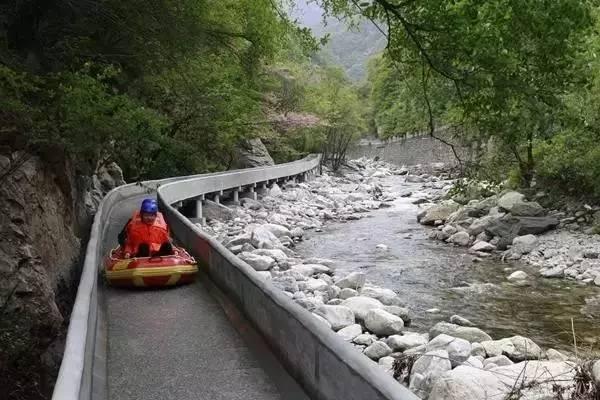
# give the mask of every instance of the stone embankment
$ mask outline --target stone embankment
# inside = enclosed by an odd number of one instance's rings
[[[588,223],[600,218],[600,212],[592,208],[578,211],[572,216],[567,215],[564,211],[544,209],[537,201],[529,201],[519,192],[506,190],[482,199],[472,200],[463,205],[452,199],[447,199],[423,210],[417,217],[420,223],[437,227],[430,234],[431,238],[470,248],[469,252],[475,256],[474,260],[495,255],[505,260],[519,260],[539,268],[539,276],[546,278],[563,278],[577,281],[583,284],[594,284],[600,287],[600,236],[592,234],[593,228],[584,228],[582,233],[580,224]],[[525,282],[529,277],[522,271],[515,271],[508,280]]]
[[[560,390],[567,394],[572,389],[574,376],[582,369],[569,356],[552,349],[543,350],[529,338],[515,336],[496,340],[464,318],[456,315],[447,322],[439,322],[427,332],[418,332],[410,330],[411,314],[394,291],[371,284],[364,273],[356,272],[343,276],[336,273],[333,260],[323,259],[303,259],[294,252],[294,246],[310,230],[318,231],[330,221],[351,221],[361,218],[371,211],[388,205],[398,196],[408,197],[413,193],[388,193],[381,179],[391,175],[406,175],[407,182],[420,183],[418,203],[438,200],[453,187],[446,175],[408,174],[408,170],[383,163],[360,159],[349,163],[348,168],[342,176],[325,173],[314,181],[303,183],[288,182],[282,187],[274,185],[260,201],[243,198],[240,206],[218,207],[218,219],[210,219],[204,229],[216,237],[228,248],[255,269],[258,275],[269,281],[361,353],[381,366],[382,372],[392,375],[424,399],[464,399],[505,398],[517,392],[525,398],[540,398]],[[537,205],[526,202],[518,193],[507,194],[462,206],[454,201],[445,201],[418,215],[421,223],[439,226],[432,233],[433,237],[468,247],[475,257],[487,257],[491,252],[506,248],[511,254],[530,254],[533,240],[530,235],[539,234],[560,224],[557,217],[544,215]],[[513,279],[523,279],[518,273]],[[377,247],[385,251],[384,244]]]

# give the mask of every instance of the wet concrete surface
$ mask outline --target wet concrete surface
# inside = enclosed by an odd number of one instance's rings
[[[246,400],[281,399],[304,400],[309,398],[276,360],[260,337],[227,300],[205,277],[193,284],[174,288],[151,290],[132,290],[103,287],[108,327],[108,393],[111,400],[167,399]],[[112,215],[108,227],[103,251],[106,255],[112,246],[116,246],[116,236],[142,198],[137,198],[123,203],[121,208]]]

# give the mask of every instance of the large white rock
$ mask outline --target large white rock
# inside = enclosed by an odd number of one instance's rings
[[[250,232],[246,232],[242,234],[234,237],[233,238],[228,240],[223,243],[227,248],[243,245],[247,243],[249,244],[251,240],[252,236]]]
[[[473,327],[475,326],[472,322],[465,318],[460,316],[461,315],[453,315],[449,318],[451,323],[456,325],[469,327]]]
[[[309,291],[325,291],[327,290],[329,286],[324,280],[320,279],[309,278],[306,282],[306,290]]]
[[[258,249],[251,252],[254,254],[271,257],[272,258],[278,263],[285,262],[288,258],[286,254],[283,251],[279,249]]]
[[[470,249],[471,251],[476,252],[490,252],[496,249],[497,248],[493,245],[487,242],[483,241],[477,241]]]
[[[362,333],[364,334],[359,335],[353,339],[353,343],[360,345],[364,345],[367,346],[371,345],[375,340],[376,342],[376,337],[370,334]]]
[[[383,357],[390,355],[392,351],[384,342],[380,341],[376,341],[370,345],[365,349],[364,354],[368,357],[374,360],[378,360]]]
[[[470,366],[476,368],[483,369],[483,362],[479,359],[473,356],[470,356],[462,365]]]
[[[251,243],[255,248],[260,249],[264,248],[267,249],[271,249],[276,248],[279,241],[275,235],[265,228],[261,226],[257,226],[252,232]]]
[[[323,265],[317,264],[298,264],[291,267],[292,270],[300,273],[305,276],[311,276],[317,274],[324,273],[328,273],[331,271],[330,268]]]
[[[409,309],[404,307],[394,306],[384,306],[384,310],[392,314],[401,318],[404,322],[407,327],[410,324],[411,320],[411,313]]]
[[[514,337],[500,339],[495,341],[481,341],[481,344],[484,348],[488,357],[492,357],[496,356],[505,355],[514,361],[535,360],[540,359],[542,355],[542,349],[534,342],[531,339],[520,336],[512,336]]]
[[[359,324],[354,324],[341,329],[336,333],[339,335],[346,341],[352,341],[358,336],[362,334],[362,326]]]
[[[417,218],[418,222],[425,225],[433,225],[436,221],[440,221],[445,222],[448,218],[453,212],[457,211],[460,206],[459,204],[451,200],[450,201],[446,201],[438,205],[434,205],[418,215]]]
[[[289,229],[284,226],[278,224],[274,224],[268,223],[270,224],[266,224],[262,225],[263,228],[269,231],[274,235],[279,238],[279,237],[286,236],[292,237],[292,235]]]
[[[392,290],[378,287],[370,286],[365,286],[360,291],[360,295],[377,299],[383,303],[382,299],[386,299],[395,297],[398,295]]]
[[[427,344],[426,351],[428,352],[436,350],[444,350],[448,353],[452,366],[456,366],[461,364],[467,360],[470,356],[472,347],[470,343],[466,340],[450,336],[445,334],[442,334],[437,336]]]
[[[447,226],[446,224],[442,230],[443,233],[449,237],[454,234],[458,231],[457,228],[452,225],[448,224]]]
[[[518,203],[523,203],[525,198],[524,194],[512,191],[514,192],[509,192],[500,197],[498,201],[498,207],[511,213],[512,208]]]
[[[492,357],[491,357],[483,361],[483,366],[486,367],[490,364],[494,364],[499,367],[503,366],[512,365],[513,363],[509,358],[503,355]]]
[[[411,374],[409,384],[409,389],[418,396],[423,399],[427,398],[432,388],[438,379],[447,372],[451,370],[451,364],[448,353],[443,350],[434,350],[436,351],[427,352],[415,362],[411,370]]]
[[[321,305],[316,309],[315,313],[323,317],[330,323],[333,330],[337,331],[348,326],[355,324],[355,320],[353,312],[349,308],[342,306],[325,305]]]
[[[377,300],[372,298],[360,296],[356,296],[345,300],[342,305],[351,309],[356,317],[358,321],[364,321],[369,311],[375,309],[383,309],[384,305]]]
[[[462,231],[454,234],[448,239],[448,242],[453,243],[460,246],[468,246],[470,242],[470,235],[466,232]]]
[[[512,282],[515,281],[521,281],[527,279],[528,277],[527,273],[524,272],[519,270],[512,273],[507,279]]]
[[[538,243],[538,239],[535,235],[529,234],[528,235],[520,236],[514,238],[512,242],[512,246],[511,251],[520,254],[527,254],[534,250]]]
[[[340,290],[339,297],[340,299],[345,300],[352,297],[358,296],[358,292],[356,290],[349,288],[345,288]]]
[[[257,271],[266,271],[275,265],[275,260],[272,258],[267,256],[263,256],[247,252],[243,252],[239,254],[238,253],[238,257],[244,261]]]
[[[340,287],[342,289],[348,288],[356,290],[361,289],[365,285],[366,279],[366,274],[359,272],[354,272],[341,279],[336,282],[336,286]]]
[[[510,393],[517,387],[523,388],[519,393],[519,399],[530,400],[554,399],[553,385],[559,385],[565,387],[571,385],[575,370],[571,364],[562,362],[550,361],[530,361],[511,365],[484,370],[468,366],[459,366],[443,375],[434,385],[429,396],[429,400],[470,400],[493,399],[507,399]]]
[[[486,333],[479,328],[471,327],[466,327],[453,324],[445,322],[439,322],[430,329],[429,334],[432,339],[443,333],[455,337],[464,339],[470,342],[475,342],[490,341],[491,337]]]
[[[498,216],[489,215],[475,220],[471,224],[468,228],[468,231],[471,235],[476,236],[482,233],[498,219]]]
[[[403,352],[406,350],[427,344],[427,340],[423,335],[415,333],[407,333],[403,335],[393,335],[387,338],[386,342],[390,348],[394,351]]]
[[[379,336],[386,336],[401,333],[404,327],[404,323],[401,318],[389,313],[382,309],[373,309],[368,312],[364,321],[367,329]]]
[[[566,267],[564,265],[560,265],[552,268],[542,269],[541,268],[540,273],[543,277],[550,278],[559,278],[564,276],[564,271]]]
[[[546,350],[546,357],[551,361],[566,361],[568,360],[568,356],[554,349],[550,349]]]

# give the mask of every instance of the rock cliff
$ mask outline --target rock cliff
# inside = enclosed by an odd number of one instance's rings
[[[116,164],[100,167],[93,176],[78,176],[68,161],[47,161],[23,152],[0,155],[0,386],[11,399],[48,398],[60,363],[65,334],[80,272],[80,263],[93,215],[103,195],[113,187],[124,183],[122,173]]]

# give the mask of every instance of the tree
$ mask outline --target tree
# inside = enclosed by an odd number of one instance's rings
[[[345,160],[348,147],[366,129],[359,100],[358,90],[350,85],[344,73],[340,68],[325,68],[321,82],[310,89],[308,98],[314,100],[309,108],[322,117],[325,122],[322,128],[323,136],[322,148],[323,160],[331,163],[332,169],[337,170]]]
[[[438,76],[450,81],[454,89],[454,106],[450,111],[453,123],[463,125],[483,138],[496,137],[511,151],[521,173],[522,183],[527,186],[531,183],[534,168],[533,147],[535,139],[547,137],[556,127],[555,110],[563,106],[562,96],[577,78],[575,59],[584,42],[585,34],[591,23],[590,12],[593,1],[565,0],[493,0],[489,1],[465,0],[450,2],[444,0],[408,1],[375,0],[362,8],[354,0],[321,0],[328,12],[338,15],[360,14],[380,23],[386,23],[388,30],[388,56],[397,64],[409,66],[415,78],[420,77],[428,113],[434,112],[428,101],[428,93]]]

